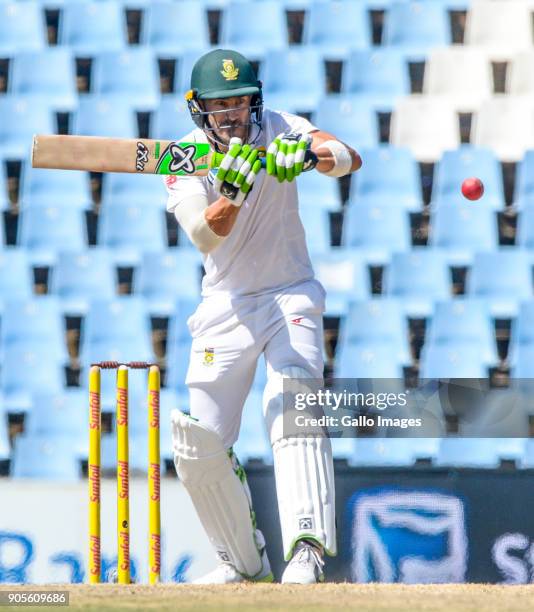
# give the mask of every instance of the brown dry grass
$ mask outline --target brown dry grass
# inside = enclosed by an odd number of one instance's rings
[[[355,610],[362,612],[520,612],[534,609],[534,585],[522,586],[466,585],[382,585],[328,584],[308,586],[252,584],[217,586],[201,586],[166,584],[153,587],[138,585],[124,586],[103,584],[95,586],[79,585],[16,587],[1,585],[0,590],[38,590],[67,589],[70,594],[70,609],[78,609],[98,611],[117,610],[200,611],[238,610],[247,612],[296,610],[300,609],[310,612],[337,610]],[[35,610],[36,608],[21,608],[17,610]]]

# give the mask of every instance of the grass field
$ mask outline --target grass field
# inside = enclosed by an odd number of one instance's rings
[[[534,586],[456,585],[378,585],[331,584],[308,586],[247,584],[222,586],[161,585],[156,587],[137,585],[128,586],[108,585],[78,585],[50,586],[45,589],[67,589],[71,595],[69,608],[98,611],[117,610],[163,610],[198,611],[237,610],[251,612],[276,610],[281,611],[303,609],[307,612],[338,610],[355,610],[362,612],[482,612],[488,611],[511,612],[534,610]],[[0,591],[13,590],[44,590],[42,586],[21,587],[2,585]],[[17,607],[16,610],[36,610],[35,607]]]

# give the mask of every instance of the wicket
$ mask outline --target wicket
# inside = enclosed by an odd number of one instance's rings
[[[91,364],[89,386],[89,455],[88,469],[89,491],[89,583],[97,583],[101,582],[101,513],[100,509],[101,477],[101,369],[117,369],[116,401],[117,461],[117,522],[118,554],[117,575],[119,584],[129,584],[131,580],[130,571],[129,471],[128,424],[128,369],[148,369],[148,480],[149,502],[149,584],[155,584],[160,581],[161,565],[160,477],[160,371],[156,365],[140,362],[119,363],[110,361]]]

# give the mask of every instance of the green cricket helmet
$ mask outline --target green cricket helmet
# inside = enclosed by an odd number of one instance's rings
[[[208,137],[221,144],[214,136],[214,128],[208,124],[208,114],[226,113],[230,109],[208,113],[202,108],[202,101],[207,100],[249,95],[251,96],[248,125],[250,135],[250,126],[257,125],[260,133],[263,110],[262,84],[257,78],[252,64],[241,54],[232,50],[216,49],[200,57],[194,65],[191,76],[191,89],[185,94],[191,116],[195,124],[205,132]],[[232,127],[222,125],[218,128]]]

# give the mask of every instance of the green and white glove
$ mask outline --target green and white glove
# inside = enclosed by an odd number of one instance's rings
[[[241,206],[243,202],[252,188],[255,180],[261,168],[261,161],[258,157],[258,150],[251,148],[249,144],[243,145],[241,139],[235,137],[230,140],[229,149],[220,164],[214,183],[214,187],[217,192],[224,197],[230,200],[234,206]]]
[[[304,134],[293,132],[287,132],[278,135],[268,147],[266,158],[266,164],[267,174],[271,176],[276,176],[279,182],[286,180],[290,182],[296,177],[300,175],[303,169],[306,152],[310,147],[313,137],[309,134]]]

